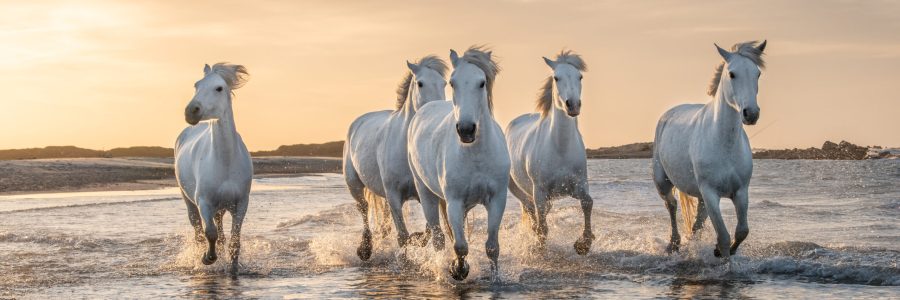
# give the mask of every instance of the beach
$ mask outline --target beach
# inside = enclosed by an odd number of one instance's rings
[[[136,157],[132,158],[71,158],[20,160],[0,160],[0,195],[7,195],[31,193],[78,192],[95,191],[134,190],[156,189],[176,186],[172,158],[149,158]],[[300,157],[275,157],[253,158],[254,166],[254,173],[257,178],[279,176],[293,176],[312,173],[340,173],[341,162],[340,158]]]

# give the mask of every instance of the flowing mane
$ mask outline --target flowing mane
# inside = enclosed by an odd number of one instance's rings
[[[397,95],[396,110],[400,110],[403,106],[409,97],[409,93],[412,87],[414,74],[409,70],[404,76],[396,91]],[[433,70],[438,73],[441,77],[445,78],[448,67],[444,61],[434,55],[429,55],[421,58],[418,62],[414,63],[420,67],[426,67]]]
[[[247,80],[249,75],[245,67],[242,65],[229,64],[225,62],[220,62],[213,65],[207,75],[213,73],[220,76],[232,90],[241,88]]]
[[[540,112],[542,117],[548,115],[553,106],[552,102],[553,90],[553,81],[554,83],[553,75],[549,75],[539,91],[536,103],[536,110]],[[570,65],[581,72],[587,71],[587,65],[579,55],[570,50],[562,50],[556,57],[555,63],[565,63]]]
[[[749,42],[737,43],[731,47],[731,52],[744,57],[752,61],[757,66],[763,70],[765,67],[765,62],[762,57],[763,51],[758,48],[758,41],[747,41]],[[724,61],[717,65],[714,75],[708,88],[707,94],[710,96],[715,96],[723,71],[725,63]]]
[[[496,75],[500,72],[500,68],[496,61],[493,60],[487,48],[483,46],[471,46],[460,59],[474,65],[483,71],[486,77],[486,83],[487,99],[490,110],[493,111],[492,90]]]

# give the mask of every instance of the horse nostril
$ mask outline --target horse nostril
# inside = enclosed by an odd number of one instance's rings
[[[743,109],[742,112],[743,117],[747,118],[748,116],[749,118],[749,111],[747,109]]]
[[[199,112],[200,108],[198,106],[194,106],[191,110],[192,111],[190,112],[195,114]]]

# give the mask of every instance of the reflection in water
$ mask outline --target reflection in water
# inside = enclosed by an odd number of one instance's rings
[[[192,298],[210,299],[223,298],[237,298],[242,296],[242,289],[238,277],[219,275],[204,275],[195,275],[188,278],[187,283],[188,290],[185,296]]]

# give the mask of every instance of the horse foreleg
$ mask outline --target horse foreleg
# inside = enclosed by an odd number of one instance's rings
[[[223,250],[226,242],[225,233],[223,229],[223,221],[222,221],[225,211],[226,210],[219,210],[215,215],[214,222],[216,226],[217,234],[217,242],[216,244],[217,248],[222,248]]]
[[[465,259],[468,253],[468,246],[465,237],[464,223],[466,211],[462,200],[455,201],[448,199],[447,204],[448,218],[454,239],[454,250],[457,257],[450,265],[450,275],[456,280],[460,281],[465,279],[469,272],[469,266]]]
[[[231,239],[229,244],[229,248],[231,259],[231,269],[230,271],[232,275],[237,275],[239,266],[239,258],[241,251],[241,233],[242,225],[247,209],[249,201],[249,196],[248,196],[238,202],[231,214],[232,218]]]
[[[493,282],[499,282],[499,269],[498,265],[499,249],[499,229],[501,225],[503,214],[505,209],[507,197],[505,191],[497,194],[487,203],[488,225],[488,234],[485,246],[486,253],[491,261],[491,277]]]
[[[730,239],[730,235],[721,215],[720,206],[720,197],[717,192],[713,189],[705,187],[701,187],[701,193],[705,203],[707,211],[717,235],[717,245],[714,254],[717,257],[721,257],[728,258],[729,254]]]
[[[592,232],[592,223],[591,219],[592,213],[593,200],[586,187],[581,189],[581,191],[576,194],[576,199],[580,200],[580,202],[584,217],[584,227],[582,237],[577,240],[574,244],[574,248],[579,255],[586,255],[590,249],[592,242],[595,237]]]
[[[405,247],[409,240],[409,234],[405,222],[403,214],[403,200],[401,197],[400,192],[393,189],[385,188],[387,200],[391,213],[391,217],[397,232],[398,244],[400,248]]]
[[[440,221],[439,202],[441,200],[416,179],[415,184],[418,192],[424,215],[426,222],[426,238],[430,233],[434,248],[439,251],[444,249],[444,235],[442,231]]]
[[[206,265],[211,265],[217,260],[216,249],[216,245],[218,236],[217,227],[215,223],[216,209],[213,205],[211,205],[204,199],[198,199],[199,206],[199,210],[204,226],[204,232],[208,245],[207,253],[202,258],[202,263]]]
[[[203,233],[202,220],[197,206],[192,202],[183,194],[182,194],[187,207],[189,221],[191,225],[194,229],[195,236],[194,237],[197,242],[201,242],[205,241]]]
[[[368,202],[364,194],[364,188],[362,188],[362,184],[360,181],[358,186],[353,185],[348,182],[348,186],[350,189],[351,194],[356,201],[356,206],[358,211],[361,215],[364,226],[361,236],[361,240],[357,250],[357,254],[360,259],[365,261],[371,257],[372,251],[372,236],[369,223],[368,212]]]
[[[747,215],[748,215],[748,188],[745,187],[737,191],[732,199],[735,206],[735,211],[738,219],[736,227],[734,244],[730,247],[730,255],[734,255],[739,246],[749,234],[749,227]]]
[[[698,198],[697,215],[692,227],[692,234],[691,238],[694,239],[699,240],[705,220],[708,218],[708,213],[703,198]]]
[[[536,231],[538,238],[539,247],[542,252],[545,249],[548,231],[547,217],[550,206],[549,199],[546,194],[535,185],[533,196],[537,224],[536,225]]]

